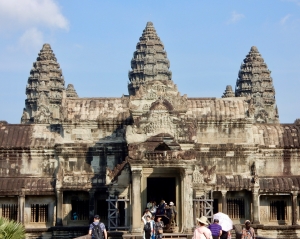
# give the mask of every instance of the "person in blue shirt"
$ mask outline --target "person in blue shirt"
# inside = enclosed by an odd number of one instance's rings
[[[214,223],[209,225],[208,227],[210,230],[212,234],[213,239],[219,239],[219,238],[222,234],[222,228],[219,224],[219,220],[218,219],[214,219]]]
[[[102,235],[102,239],[107,239],[107,232],[104,224],[102,223],[100,223],[100,219],[99,215],[95,215],[94,217],[94,221],[91,225],[90,223],[89,231],[89,235],[91,235],[92,237],[92,239],[96,239],[97,238],[94,234],[93,236],[93,231],[94,226],[99,225],[102,232],[104,236],[104,238]]]

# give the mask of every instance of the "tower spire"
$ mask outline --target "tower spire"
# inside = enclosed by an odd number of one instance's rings
[[[256,122],[263,123],[278,123],[278,114],[276,110],[275,91],[272,78],[271,73],[258,50],[256,46],[252,46],[249,53],[244,60],[244,62],[241,66],[238,74],[238,78],[236,84],[235,94],[237,97],[242,96],[248,97],[249,103],[249,116],[254,118]]]
[[[133,55],[131,62],[131,67],[132,69],[129,73],[129,80],[130,82],[128,86],[129,94],[134,95],[137,89],[143,84],[149,81],[160,80],[158,81],[171,80],[171,71],[169,70],[170,64],[169,60],[168,60],[166,51],[164,50],[164,46],[157,34],[152,22],[147,22],[146,28],[143,31],[142,35],[137,43],[136,50]]]
[[[64,79],[62,75],[62,71],[52,50],[50,44],[44,44],[38,55],[36,62],[33,63],[33,67],[30,72],[26,89],[27,98],[25,102],[25,106],[22,117],[21,122],[24,123],[53,123],[58,122],[60,117],[59,113],[60,107],[62,100],[62,93],[65,89],[65,85]]]

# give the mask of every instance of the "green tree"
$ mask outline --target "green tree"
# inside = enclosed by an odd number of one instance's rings
[[[25,229],[23,225],[13,220],[10,220],[6,218],[0,217],[0,239],[24,239],[25,237]]]

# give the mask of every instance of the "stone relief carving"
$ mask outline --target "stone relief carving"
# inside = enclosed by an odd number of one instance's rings
[[[199,168],[196,164],[193,172],[193,183],[197,183],[201,184],[204,183],[203,175],[200,173]]]

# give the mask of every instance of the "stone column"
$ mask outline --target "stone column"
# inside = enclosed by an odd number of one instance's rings
[[[260,224],[259,217],[259,203],[260,205],[259,198],[259,192],[258,194],[259,188],[254,188],[252,192],[252,196],[253,210],[252,216],[253,214],[253,224]]]
[[[133,167],[131,168],[132,172],[132,233],[140,233],[142,232],[141,227],[141,216],[142,218],[141,211],[141,175],[142,167],[140,167],[136,166],[138,167]]]
[[[294,191],[293,193],[292,191],[292,199],[291,197],[292,201],[292,225],[297,225],[298,214],[297,211],[297,203],[298,191]]]
[[[57,210],[56,215],[56,226],[62,226],[63,224],[62,225],[63,213],[63,191],[61,189],[57,189],[56,192],[57,201],[56,210]]]
[[[183,183],[182,188],[182,194],[183,198],[182,202],[183,210],[182,209],[183,215],[183,229],[185,233],[192,233],[193,229],[195,225],[193,211],[194,213],[193,206],[193,180],[192,176],[193,170],[188,168],[189,169],[183,169],[181,174]]]
[[[91,223],[92,223],[95,213],[95,189],[90,189],[89,194],[89,219]]]
[[[24,217],[25,201],[25,188],[22,188],[21,191],[21,193],[18,198],[18,206],[19,210],[18,217],[18,221],[22,224],[24,224]]]
[[[222,192],[221,190],[222,198],[222,212],[226,214],[227,214],[227,199],[226,194],[227,196],[227,191],[223,190]]]

